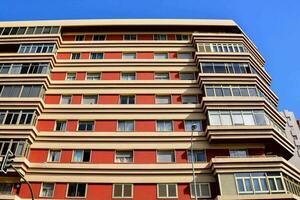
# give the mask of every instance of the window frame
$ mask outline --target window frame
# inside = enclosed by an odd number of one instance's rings
[[[133,196],[134,188],[133,190],[134,184],[128,183],[115,183],[114,185],[113,183],[112,198],[133,198]],[[125,186],[124,188],[125,185],[131,185],[131,196],[129,197],[125,197],[124,194],[124,190]],[[120,196],[115,196],[115,185],[122,185],[122,192],[121,190],[122,195]]]
[[[174,125],[173,120],[156,120],[156,132],[173,132],[174,128]],[[164,122],[164,126],[163,130],[159,130],[158,126],[158,122]],[[166,130],[166,122],[171,122],[171,130]]]
[[[131,81],[136,80],[137,75],[136,72],[121,72],[120,80],[125,81]],[[134,79],[129,78],[129,77],[133,77]]]
[[[71,60],[80,60],[81,58],[81,53],[76,53],[78,52],[74,53],[71,53],[70,61]]]
[[[178,187],[177,183],[160,183],[158,184],[157,185],[157,198],[160,199],[173,199],[171,198],[176,199],[178,198]],[[167,185],[175,185],[175,189],[176,195],[175,197],[171,196],[170,198],[169,193],[169,186]],[[160,185],[165,185],[166,187],[166,196],[160,196],[159,184]]]
[[[89,59],[92,60],[103,60],[104,58],[104,53],[102,52],[91,52],[89,55]]]
[[[172,149],[158,149],[160,150],[156,150],[156,162],[157,164],[161,164],[168,163],[166,164],[171,163],[176,163],[176,150]],[[159,153],[160,153],[162,152],[172,152],[172,155],[171,155],[174,159],[173,161],[167,162],[159,161]]]
[[[182,94],[181,96],[181,100],[182,104],[199,104],[199,96],[198,95],[188,94]],[[195,103],[193,102],[191,102],[185,103],[184,98],[191,98],[192,97],[196,97],[196,99]]]
[[[93,81],[100,80],[101,80],[101,73],[99,72],[87,72],[86,75],[85,80]]]
[[[172,95],[155,95],[155,104],[166,105],[172,104]],[[158,99],[160,98],[168,98],[168,103],[159,103]]]
[[[86,183],[79,183],[71,182],[73,183],[68,183],[67,186],[66,193],[65,197],[68,198],[86,198],[87,193],[88,189],[88,184]],[[84,196],[77,196],[78,189],[78,185],[80,184],[84,184],[85,186],[85,192]],[[71,184],[76,184],[75,196],[68,196],[70,185]]]
[[[92,154],[92,150],[88,149],[74,149],[72,152],[72,158],[71,162],[74,163],[91,163]],[[74,153],[77,151],[82,151],[82,155],[81,156],[80,161],[77,161],[74,159],[76,154]],[[88,161],[84,161],[84,159],[85,151],[88,151],[89,152],[89,156]]]
[[[133,164],[134,162],[134,158],[135,156],[134,157],[134,153],[135,155],[134,150],[115,150],[114,159],[114,163],[119,164]],[[118,153],[124,153],[124,152],[128,153],[129,151],[131,154],[131,162],[122,162],[120,161],[119,163],[118,158]],[[123,157],[122,157],[123,159],[125,158]],[[125,159],[127,158],[126,156]]]
[[[119,104],[124,105],[132,105],[136,104],[136,95],[119,95]],[[122,103],[122,98],[126,98],[126,103]],[[130,98],[132,98],[133,96],[133,103],[130,103]]]
[[[153,59],[154,57],[154,60],[167,60],[168,58],[168,52],[155,52],[154,55]],[[163,58],[162,55],[165,55]],[[158,56],[160,57],[157,57]]]
[[[42,182],[40,189],[39,196],[39,197],[44,198],[53,198],[54,196],[56,183],[54,182]],[[53,184],[53,186],[52,195],[50,196],[43,196],[42,193],[43,195],[43,190],[44,184]]]
[[[80,34],[75,36],[75,41],[81,41],[85,41],[85,35]],[[81,37],[83,38],[79,40],[78,39],[78,37],[82,38]]]
[[[195,158],[194,162],[197,163],[204,163],[209,161],[207,161],[207,157],[206,150],[204,149],[193,149],[193,153],[196,154],[200,152],[202,152],[204,156],[204,160],[203,161],[199,160],[201,161],[198,161],[197,156],[194,155],[194,160]],[[192,163],[191,153],[191,149],[187,149],[186,151],[187,159],[187,163]]]
[[[93,95],[87,94],[89,95],[82,95],[82,99],[81,104],[84,105],[93,105],[97,104],[98,100],[98,95]],[[93,102],[88,103],[84,101],[88,101],[86,100],[93,100]]]
[[[77,124],[77,129],[75,129],[79,132],[82,132],[87,131],[85,132],[90,132],[94,131],[95,127],[95,121],[94,120],[90,121],[92,120],[79,120]],[[87,128],[87,124],[89,123],[92,122],[93,123],[92,130],[86,130]],[[85,126],[85,130],[79,130],[80,123],[86,123]]]
[[[122,52],[122,60],[133,60],[137,59],[137,53],[135,52]],[[130,57],[127,57],[128,56]],[[131,57],[132,56],[134,57]]]
[[[67,121],[65,120],[56,120],[55,123],[54,131],[57,132],[65,132],[67,127]],[[57,130],[58,121],[59,122],[65,123],[64,124],[63,129],[61,130]]]
[[[124,34],[123,36],[123,40],[126,41],[133,41],[137,40],[137,34]],[[130,38],[126,38],[126,36],[128,37]]]
[[[135,120],[117,120],[117,132],[131,132],[135,132]],[[127,125],[128,126],[127,122],[130,123],[128,122],[132,122],[133,126],[133,130],[128,130],[130,131],[126,130],[128,129]],[[125,128],[126,129],[122,130],[120,128],[121,123],[120,125],[121,122],[125,122],[124,126]]]
[[[208,182],[196,182],[196,187],[199,187],[196,189],[199,189],[200,193],[199,195],[197,192],[197,198],[211,198],[212,196],[211,197],[211,192],[210,183]],[[203,196],[202,194],[201,185],[208,185],[208,190],[209,196]],[[194,185],[193,184],[195,183],[190,183],[190,196],[191,198],[195,198],[195,194],[193,195],[192,193]]]
[[[50,163],[60,163],[62,151],[61,149],[49,149],[48,151],[47,162]],[[55,152],[58,153],[58,160],[56,160],[52,161],[51,158],[51,152]]]

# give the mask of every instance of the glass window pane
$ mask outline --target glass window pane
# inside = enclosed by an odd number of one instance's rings
[[[231,117],[229,113],[227,114],[221,114],[220,118],[221,120],[221,124],[224,125],[232,125]]]
[[[169,184],[168,187],[168,197],[176,197],[177,196],[176,193],[176,185],[174,184]]]
[[[210,125],[221,125],[221,123],[220,116],[218,115],[211,114],[210,116],[209,114],[209,119]]]
[[[114,184],[114,191],[113,196],[116,197],[122,197],[122,184]]]
[[[167,197],[167,193],[166,184],[159,184],[158,187],[159,193],[159,197]]]
[[[157,151],[157,162],[175,162],[174,151]]]
[[[252,189],[251,180],[247,178],[248,179],[244,179],[245,183],[246,191],[252,191]]]
[[[246,125],[255,125],[255,123],[254,118],[252,114],[243,114],[243,118],[245,126]]]
[[[132,194],[132,185],[126,184],[124,186],[124,197],[131,197],[132,196],[131,192]]]
[[[243,180],[241,179],[237,179],[238,189],[239,192],[244,192],[245,190],[243,184]]]

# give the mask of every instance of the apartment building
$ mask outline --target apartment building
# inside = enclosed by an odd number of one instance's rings
[[[285,135],[285,119],[277,110],[278,99],[270,87],[271,79],[264,67],[264,60],[254,45],[236,23],[230,20],[66,20],[56,21],[0,22],[0,104],[1,108],[0,153],[3,157],[9,148],[16,156],[14,165],[31,184],[35,199],[85,199],[90,200],[131,199],[136,200],[177,199],[181,200],[202,199],[229,200],[238,199],[249,200],[278,199],[291,200],[300,198],[300,171],[287,161],[293,156],[295,146]],[[0,174],[0,199],[31,199],[29,188],[14,171],[10,170],[7,174]],[[193,165],[195,170],[195,180],[193,174]]]
[[[290,111],[286,110],[282,111],[284,112],[281,112],[284,117],[285,117],[287,122],[286,125],[286,130],[285,128],[287,138],[295,145],[295,150],[294,155],[288,161],[295,165],[299,170],[300,168],[300,131],[298,123],[294,113]]]

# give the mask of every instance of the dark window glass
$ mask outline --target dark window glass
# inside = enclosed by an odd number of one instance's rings
[[[231,92],[229,88],[223,88],[223,92],[224,96],[231,96]]]
[[[215,88],[216,97],[217,96],[223,96],[222,89],[223,88]]]
[[[202,72],[205,73],[214,73],[214,69],[212,64],[208,63],[204,63],[206,64],[202,64]]]
[[[207,88],[206,91],[206,96],[214,96],[214,89],[212,88]]]
[[[223,64],[215,64],[214,69],[215,67],[215,73],[226,73],[225,65]]]

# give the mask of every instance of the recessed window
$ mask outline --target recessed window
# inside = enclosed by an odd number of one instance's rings
[[[157,73],[159,72],[155,73],[155,80],[169,80],[169,73]]]
[[[22,90],[21,97],[39,97],[41,92],[42,86],[36,85],[25,85]]]
[[[159,198],[177,198],[177,184],[158,184],[157,189],[158,187],[158,193],[157,191],[158,197]]]
[[[69,95],[62,95],[61,98],[60,104],[70,104],[71,102],[71,96]]]
[[[171,104],[171,96],[169,95],[159,95],[161,96],[156,96],[155,101],[156,104]]]
[[[122,58],[125,59],[136,59],[136,53],[123,53]]]
[[[157,153],[157,162],[160,163],[171,163],[175,162],[175,154],[173,150],[158,150]]]
[[[86,80],[100,80],[100,73],[87,73]]]
[[[68,184],[67,197],[85,197],[86,189],[86,184],[84,183],[70,183]]]
[[[72,161],[75,162],[89,162],[90,160],[91,151],[89,150],[74,150],[73,155],[73,157]]]
[[[133,72],[123,72],[121,75],[121,80],[135,80],[136,76],[135,78],[135,73]]]
[[[13,185],[15,184],[11,183],[0,183],[0,194],[3,195],[11,195],[12,193]]]
[[[90,59],[103,59],[103,53],[91,53],[90,55]]]
[[[75,40],[76,41],[84,41],[84,35],[76,35]]]
[[[62,131],[60,132],[66,131],[66,121],[56,121],[55,130],[56,131]]]
[[[205,162],[206,160],[205,151],[203,150],[193,150],[193,154],[190,153],[192,152],[189,150],[188,152],[187,150],[188,162],[193,162],[191,161],[194,160],[194,162]],[[192,156],[193,155],[193,159],[192,158]]]
[[[169,132],[173,131],[172,122],[171,120],[157,120],[156,123],[156,131]]]
[[[115,162],[118,163],[132,163],[133,161],[133,151],[116,151],[115,154]]]
[[[180,59],[192,59],[192,53],[177,53],[177,58]]]
[[[199,131],[203,131],[201,121],[197,120],[185,120],[184,123],[185,131]],[[193,129],[194,127],[194,130]]]
[[[78,131],[93,131],[94,123],[93,121],[79,121],[78,126]]]
[[[137,36],[133,34],[128,34],[124,35],[124,40],[137,40]]]
[[[22,86],[14,85],[5,85],[7,86],[2,86],[4,87],[0,89],[2,89],[1,97],[19,97],[20,91],[21,93]]]
[[[188,38],[189,40],[188,35],[176,34],[176,40],[182,41],[183,40],[188,40]]]
[[[134,121],[132,120],[118,120],[118,131],[123,132],[130,132],[134,131]]]
[[[183,95],[182,98],[182,103],[185,104],[197,104],[198,103],[198,99],[196,95]]]
[[[168,59],[168,54],[166,53],[155,53],[154,55],[154,59]]]
[[[182,80],[194,80],[195,78],[195,74],[193,73],[181,73],[183,72],[179,73],[179,79]]]
[[[167,40],[167,35],[165,34],[154,34],[154,40]]]
[[[42,183],[40,195],[40,197],[52,197],[54,193],[54,183]]]
[[[247,157],[248,155],[248,151],[245,149],[232,149],[228,152],[230,153],[230,157]]]
[[[97,95],[84,95],[83,97],[82,104],[96,104],[97,102]]]
[[[76,80],[76,73],[67,73],[66,80]]]
[[[131,184],[113,184],[113,198],[132,198],[133,189],[133,185]]]
[[[74,60],[80,59],[80,53],[72,53],[71,55],[71,59]]]
[[[120,98],[120,104],[135,104],[135,96],[131,95],[121,95]]]
[[[198,198],[210,198],[211,196],[210,187],[209,183],[196,183],[196,187],[197,195]],[[190,184],[191,197],[194,198],[195,196],[195,186],[192,182],[192,184]]]
[[[106,35],[94,35],[93,38],[94,41],[104,41],[106,37]]]
[[[61,151],[59,150],[49,150],[48,157],[48,162],[58,162],[60,161]]]

